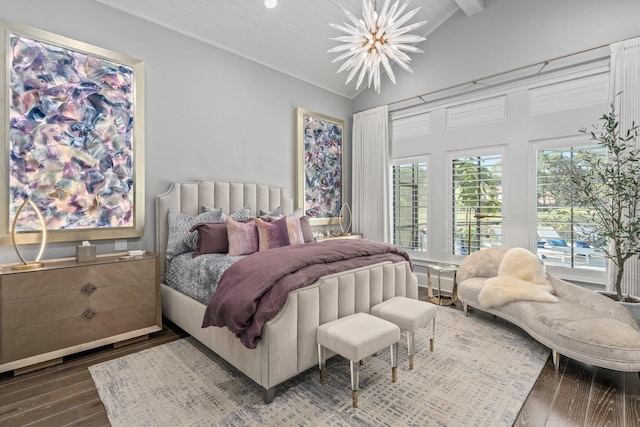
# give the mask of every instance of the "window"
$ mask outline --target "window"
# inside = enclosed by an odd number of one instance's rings
[[[502,247],[502,184],[503,167],[502,162],[503,154],[498,154],[483,155],[453,158],[451,163],[452,169],[452,254],[457,255],[465,255],[487,247]]]
[[[392,178],[393,232],[393,244],[407,250],[422,251],[427,251],[427,162],[423,160],[414,162],[399,160],[393,165]]]
[[[593,219],[588,208],[581,208],[572,204],[571,194],[564,194],[561,190],[561,173],[558,167],[561,161],[579,162],[582,155],[587,152],[600,156],[606,161],[605,151],[601,147],[590,145],[576,147],[572,146],[537,150],[536,155],[536,180],[537,190],[536,223],[537,244],[536,250],[539,257],[548,265],[580,269],[604,270],[606,265],[603,249],[604,241],[595,234],[591,226]]]

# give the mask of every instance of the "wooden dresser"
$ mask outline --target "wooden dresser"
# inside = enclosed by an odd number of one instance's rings
[[[60,362],[63,356],[89,349],[147,335],[162,328],[157,255],[148,253],[125,261],[118,256],[102,256],[93,261],[79,263],[74,260],[47,261],[42,268],[31,270],[12,270],[8,267],[1,270],[0,278],[0,372],[12,370],[16,372]]]

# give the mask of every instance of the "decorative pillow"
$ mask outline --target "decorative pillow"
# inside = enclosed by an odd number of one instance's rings
[[[289,239],[289,244],[294,245],[300,244],[304,244],[305,242],[301,227],[300,218],[295,214],[285,216],[280,220],[284,220],[286,223],[286,227]]]
[[[265,211],[261,209],[259,211],[259,216],[262,220],[272,222],[274,218],[277,219],[282,216],[281,207],[278,207],[271,211]]]
[[[251,211],[250,207],[244,207],[228,215],[222,212],[222,217],[220,222],[225,222],[228,217],[230,217],[236,221],[246,221],[252,218]],[[223,210],[220,208],[212,208],[206,205],[202,205],[202,212],[207,212],[217,210]]]
[[[285,217],[273,222],[268,222],[257,217],[255,221],[257,227],[259,244],[259,251],[262,251],[270,249],[290,245],[286,221]]]
[[[305,216],[304,216],[299,219],[301,228],[302,236],[303,234],[304,243],[310,243],[315,241],[315,240],[309,219],[309,217]]]
[[[251,211],[249,207],[244,207],[240,209],[230,214],[231,215],[222,214],[222,221],[224,221],[228,218],[230,218],[235,221],[247,221],[251,219],[252,218],[251,213]]]
[[[197,232],[189,232],[193,226],[199,223],[211,223],[220,222],[222,217],[222,209],[217,209],[203,213],[195,217],[191,216],[169,209],[168,214],[168,234],[166,254],[171,257],[182,253],[196,250],[197,244]]]
[[[229,256],[247,255],[258,251],[258,233],[257,233],[255,221],[250,221],[245,223],[233,220],[230,216],[226,221],[228,238]]]
[[[197,230],[197,245],[196,252],[191,256],[194,258],[200,255],[215,253],[228,253],[228,244],[227,227],[226,223],[200,223],[193,226],[190,230],[192,232]]]

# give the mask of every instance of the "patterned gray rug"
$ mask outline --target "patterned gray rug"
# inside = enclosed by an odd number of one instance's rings
[[[319,385],[317,369],[312,369],[278,387],[274,401],[269,406],[262,403],[260,387],[190,337],[90,367],[89,369],[113,426],[355,426],[511,426],[547,359],[550,352],[518,329],[499,320],[472,314],[468,317],[453,309],[438,307],[434,353],[428,352],[428,336],[425,328],[415,335],[418,352],[415,359],[415,370],[409,372],[406,360],[406,343],[401,341],[399,356],[398,383],[391,383],[388,350],[368,359],[361,368],[359,409],[351,408],[349,362],[338,356],[327,362],[327,380],[325,385]]]

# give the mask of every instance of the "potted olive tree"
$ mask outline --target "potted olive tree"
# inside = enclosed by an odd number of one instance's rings
[[[640,303],[640,299],[623,293],[622,282],[626,262],[640,255],[640,151],[635,144],[638,137],[638,127],[635,123],[625,132],[621,132],[617,115],[612,103],[609,113],[603,115],[592,130],[583,129],[579,131],[590,136],[606,153],[606,159],[592,152],[581,152],[579,158],[566,159],[559,164],[563,177],[561,194],[575,205],[588,209],[592,216],[594,232],[601,238],[607,240],[604,249],[605,256],[615,267],[615,278],[613,282],[615,293],[612,297],[619,301]],[[640,319],[640,304],[633,304],[630,310],[636,319]]]

